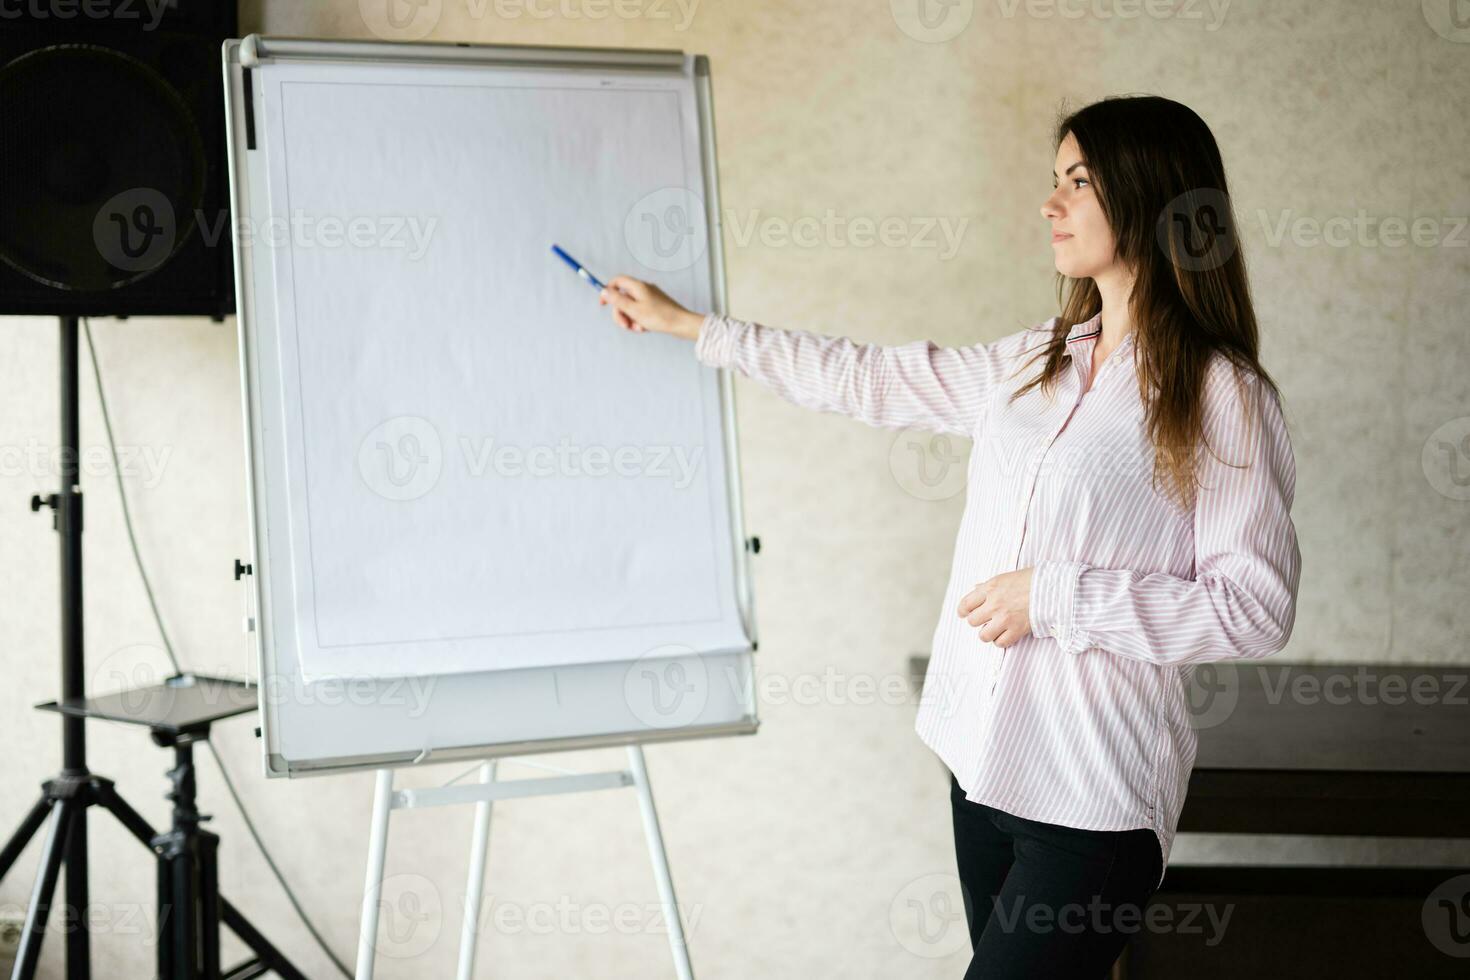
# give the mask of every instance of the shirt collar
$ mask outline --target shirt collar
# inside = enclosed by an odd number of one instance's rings
[[[1084,344],[1090,341],[1094,346],[1101,333],[1101,311],[1089,319],[1074,325],[1069,332],[1066,342],[1069,346],[1073,343]],[[1119,344],[1119,348],[1124,348],[1133,342],[1135,331],[1129,331]]]
[[[1075,324],[1071,329],[1065,341],[1069,344],[1089,338],[1095,338],[1101,334],[1101,311],[1088,320]]]
[[[1071,355],[1070,361],[1079,379],[1084,378],[1091,368],[1092,353],[1101,334],[1101,311],[1088,320],[1074,325],[1068,334],[1066,345],[1067,352]],[[1130,347],[1134,337],[1134,331],[1130,331],[1108,357],[1108,363],[1117,360],[1132,360]]]

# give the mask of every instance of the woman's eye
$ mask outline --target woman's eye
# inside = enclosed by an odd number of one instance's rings
[[[1074,186],[1080,184],[1084,184],[1088,183],[1087,179],[1078,177],[1079,178],[1074,178]]]

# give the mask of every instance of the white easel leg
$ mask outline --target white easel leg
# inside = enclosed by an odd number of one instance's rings
[[[649,850],[654,869],[664,914],[669,930],[669,940],[679,980],[693,980],[693,973],[663,841],[654,804],[641,746],[636,744],[627,747],[630,768],[633,774]]]
[[[391,769],[379,769],[377,773],[362,910],[355,980],[372,980],[376,937],[378,932],[380,902],[386,856],[393,787],[393,774]]]
[[[472,980],[474,970],[481,903],[483,895],[490,826],[492,801],[484,800],[476,804],[472,844],[465,898],[459,961],[457,976],[458,980]],[[496,778],[497,760],[492,759],[481,765],[479,781],[483,784],[493,783]]]

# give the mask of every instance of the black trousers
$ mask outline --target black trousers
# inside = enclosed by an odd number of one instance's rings
[[[1146,901],[1157,890],[1163,859],[1155,832],[1145,827],[1121,831],[1083,830],[1022,818],[968,799],[951,773],[951,802],[958,873],[974,956],[963,980],[1099,980],[1105,978],[1130,937],[1143,929]]]

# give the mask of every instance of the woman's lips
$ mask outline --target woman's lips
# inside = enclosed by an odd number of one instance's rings
[[[1053,244],[1072,238],[1073,236],[1069,234],[1053,233],[1051,240]]]

